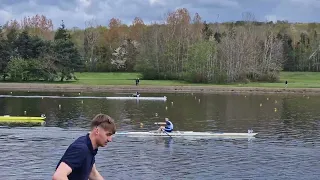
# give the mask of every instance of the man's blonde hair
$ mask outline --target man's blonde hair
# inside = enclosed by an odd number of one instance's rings
[[[113,134],[115,134],[116,130],[116,126],[114,120],[109,116],[105,114],[100,114],[102,113],[98,114],[93,118],[93,119],[91,123],[91,130],[99,126],[99,127],[103,128],[103,129],[108,131]]]

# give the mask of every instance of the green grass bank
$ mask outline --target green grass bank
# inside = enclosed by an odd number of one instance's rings
[[[136,91],[171,92],[181,91],[186,92],[253,92],[276,93],[284,92],[287,93],[295,93],[293,92],[304,93],[309,92],[316,93],[320,92],[320,72],[281,72],[280,77],[280,82],[274,83],[269,83],[253,82],[245,84],[238,83],[221,85],[213,84],[195,84],[182,81],[166,80],[146,80],[140,79],[140,83],[139,86],[135,86],[135,79],[140,77],[140,73],[97,73],[86,72],[82,73],[75,73],[79,81],[51,82],[52,83],[44,82],[0,82],[0,90],[25,91],[72,91],[76,92],[81,91],[125,91],[132,92]],[[288,80],[288,86],[286,89],[284,81]]]

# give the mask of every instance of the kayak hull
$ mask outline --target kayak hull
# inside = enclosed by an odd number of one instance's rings
[[[68,96],[70,97],[66,96],[22,96],[4,95],[0,95],[0,98],[43,98],[41,99],[47,98],[64,99],[102,99],[119,100],[153,100],[166,101],[167,99],[167,97],[166,96],[160,97],[131,97],[133,96],[125,97],[111,97],[87,96],[72,96],[74,97]]]
[[[37,124],[44,125],[46,117],[45,116],[41,117],[35,117],[19,116],[12,116],[6,115],[4,116],[0,116],[0,123],[1,125],[12,124],[17,124],[15,125],[22,124]]]
[[[149,131],[147,132],[117,132],[116,135],[135,136],[168,136],[170,135],[172,137],[241,137],[245,138],[252,137],[256,136],[258,133],[221,133],[207,132],[203,132],[185,131],[176,131],[165,133],[163,132]]]
[[[0,121],[8,121],[13,120],[11,121],[18,120],[23,120],[21,121],[26,120],[26,121],[31,120],[29,121],[36,120],[34,121],[38,120],[42,120],[42,121],[46,119],[45,117],[34,117],[18,116],[0,116]]]

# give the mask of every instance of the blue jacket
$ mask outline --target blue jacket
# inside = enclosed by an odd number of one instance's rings
[[[172,131],[173,129],[173,123],[172,122],[168,120],[169,121],[166,121],[165,131],[166,130]]]

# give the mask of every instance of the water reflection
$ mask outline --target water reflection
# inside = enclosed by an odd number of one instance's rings
[[[21,115],[26,111],[28,116],[38,116],[45,113],[47,117],[46,127],[32,128],[0,128],[1,159],[0,166],[3,170],[0,174],[3,179],[49,179],[59,159],[66,148],[75,138],[86,133],[92,118],[98,113],[102,112],[108,114],[116,119],[118,131],[146,131],[159,129],[153,122],[162,122],[165,117],[169,117],[174,124],[175,130],[186,131],[244,132],[251,128],[260,134],[254,139],[228,139],[149,137],[145,138],[129,137],[115,137],[113,142],[106,148],[99,150],[97,161],[98,168],[102,170],[104,176],[113,179],[168,179],[222,179],[259,179],[263,176],[267,179],[316,179],[320,176],[319,170],[320,130],[320,112],[318,108],[320,104],[320,96],[286,95],[197,94],[166,94],[169,100],[165,102],[147,101],[125,101],[98,99],[52,99],[0,98],[0,114]],[[77,93],[20,93],[13,92],[13,94],[58,95],[77,95]],[[117,96],[112,93],[81,93],[82,96]],[[150,93],[145,96],[160,96],[164,95]],[[168,177],[161,176],[162,172],[168,172]]]

